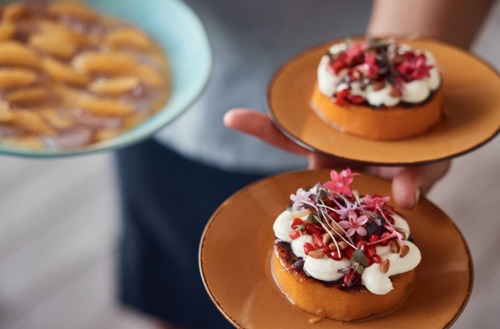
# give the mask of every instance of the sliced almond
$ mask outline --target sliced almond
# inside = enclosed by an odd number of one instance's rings
[[[387,273],[390,267],[390,260],[388,259],[384,259],[381,264],[380,267],[380,271],[383,273]]]
[[[373,83],[372,87],[374,91],[377,91],[383,89],[385,86],[385,82],[383,81],[377,81]]]
[[[390,248],[392,253],[399,253],[400,249],[400,246],[397,240],[392,240],[390,244]]]
[[[405,256],[409,253],[409,249],[410,250],[408,245],[403,245],[402,247],[401,245],[400,252],[399,251],[400,258],[406,257]]]
[[[395,88],[391,86],[389,91],[389,95],[392,97],[398,97],[402,96],[401,92]]]
[[[321,259],[325,257],[326,255],[320,250],[313,250],[308,253],[308,257],[309,256],[316,259]]]
[[[324,233],[322,237],[323,246],[324,245],[329,245],[329,244],[332,240],[332,238],[330,234],[328,233]]]

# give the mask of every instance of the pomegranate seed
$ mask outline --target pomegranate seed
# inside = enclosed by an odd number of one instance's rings
[[[316,233],[315,232],[312,236],[313,238],[313,242],[316,247],[322,248],[324,245],[323,246],[322,236],[320,234]]]
[[[381,241],[379,244],[383,246],[389,245],[387,244],[389,243],[391,239],[386,239],[388,240]],[[384,232],[381,237],[381,239],[385,239],[391,234],[388,232]]]
[[[304,222],[305,221],[300,218],[295,218],[292,223],[291,227],[294,228],[295,228],[300,225],[303,225]]]
[[[362,96],[358,95],[355,95],[350,98],[351,103],[356,104],[360,104],[364,102],[364,98]]]
[[[357,274],[353,268],[350,268],[348,272],[344,277],[344,285],[348,287],[351,287],[353,282],[355,279],[356,274]]]
[[[372,256],[376,254],[376,249],[375,245],[370,245],[365,248],[365,254],[367,257],[368,258],[372,257],[374,257]]]
[[[342,89],[336,93],[335,103],[339,104],[340,105],[345,104],[346,101],[350,94],[350,91],[347,89]]]
[[[321,249],[322,252],[326,254],[330,253],[330,248],[327,246],[323,246]]]
[[[339,71],[345,67],[346,67],[346,63],[342,61],[338,60],[335,60],[331,65],[332,68],[336,75]]]
[[[334,259],[335,260],[341,260],[342,256],[341,253],[340,253],[336,250],[330,252],[330,257]]]
[[[350,247],[346,249],[345,248],[346,257],[349,259],[351,259],[354,252],[354,249]]]
[[[356,247],[359,249],[363,248],[361,247],[365,247],[367,246],[367,242],[365,240],[361,240],[357,242]]]
[[[306,232],[311,235],[316,234],[314,233],[319,234],[323,233],[323,230],[321,226],[317,224],[314,224],[308,223],[306,227]]]
[[[307,241],[304,245],[304,251],[307,256],[309,253],[310,252],[316,250],[316,247],[312,244],[308,242]]]
[[[289,234],[289,237],[293,240],[295,240],[300,237],[300,232],[295,230],[291,230]]]
[[[369,239],[369,242],[374,242],[379,240],[380,239],[380,235],[375,233],[371,235]]]
[[[381,257],[377,254],[376,254],[372,256],[371,259],[374,263],[376,263],[380,264],[382,261]]]

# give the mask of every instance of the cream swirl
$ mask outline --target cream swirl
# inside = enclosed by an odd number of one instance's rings
[[[339,280],[346,274],[342,271],[350,266],[350,260],[344,257],[339,260],[335,260],[327,256],[320,258],[314,258],[305,254],[304,247],[304,243],[313,243],[313,237],[306,232],[302,232],[298,238],[292,240],[289,235],[292,223],[295,218],[299,218],[306,220],[309,215],[307,210],[301,209],[297,211],[285,210],[277,217],[273,225],[274,234],[279,240],[290,243],[293,252],[296,256],[304,259],[304,270],[310,276],[318,280],[325,281],[334,281]],[[399,253],[392,253],[390,246],[376,246],[376,253],[380,256],[382,261],[389,258],[390,264],[389,270],[385,273],[381,271],[379,263],[374,263],[365,268],[361,277],[362,283],[370,292],[381,295],[386,294],[392,290],[393,286],[390,278],[391,276],[407,272],[417,267],[421,260],[421,255],[419,249],[411,242],[403,239],[400,243],[409,247],[409,253],[401,258]],[[408,223],[403,217],[395,213],[391,213],[394,222],[393,227],[409,236],[410,230]]]

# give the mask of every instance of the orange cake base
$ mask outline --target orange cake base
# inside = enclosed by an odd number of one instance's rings
[[[315,315],[342,321],[351,321],[365,319],[374,316],[389,313],[395,310],[405,301],[415,284],[415,270],[391,277],[394,289],[386,295],[375,295],[363,287],[346,290],[342,288],[340,284],[330,284],[322,282],[308,276],[301,270],[294,269],[292,260],[287,255],[287,251],[278,244],[275,244],[275,250],[273,260],[273,273],[278,284],[291,302],[301,309]]]
[[[377,140],[397,140],[415,136],[424,132],[439,122],[443,116],[442,107],[442,93],[440,88],[435,92],[428,101],[420,105],[413,106],[408,108],[403,106],[383,107],[375,109],[362,105],[356,105],[348,103],[344,105],[337,105],[330,98],[323,95],[319,90],[317,85],[315,85],[312,98],[312,106],[318,114],[324,120],[338,129],[344,132],[366,138]]]

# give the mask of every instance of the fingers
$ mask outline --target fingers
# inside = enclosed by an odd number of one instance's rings
[[[228,111],[225,115],[223,120],[224,124],[228,127],[250,135],[260,139],[265,142],[271,145],[289,152],[304,156],[308,156],[311,152],[297,144],[287,137],[275,126],[267,115],[250,109],[241,108],[237,108]]]
[[[446,161],[424,166],[398,167],[366,167],[362,165],[348,162],[320,155],[310,151],[297,144],[281,132],[273,123],[267,115],[254,110],[243,108],[236,108],[227,112],[224,118],[224,124],[228,127],[250,135],[260,139],[268,144],[286,151],[307,157],[309,161],[309,169],[343,167],[349,167],[354,170],[365,171],[369,173],[385,179],[392,180],[392,189],[393,199],[398,206],[406,209],[410,209],[414,208],[418,201],[420,193],[426,194],[438,180],[442,178],[450,168],[450,161]]]
[[[254,110],[242,108],[237,108],[228,111],[224,117],[224,124],[228,127],[256,137],[269,144],[286,151],[307,157],[309,161],[309,169],[340,167],[345,167],[349,166],[353,169],[357,169],[357,166],[344,161],[321,155],[310,151],[297,144],[287,137],[275,126],[267,115]]]
[[[434,184],[446,174],[449,169],[451,162],[448,161],[436,163],[431,165],[410,167],[402,167],[395,175],[392,182],[392,192],[394,201],[401,207],[406,209],[410,209],[414,208],[418,201],[420,194],[424,194],[428,193]]]

